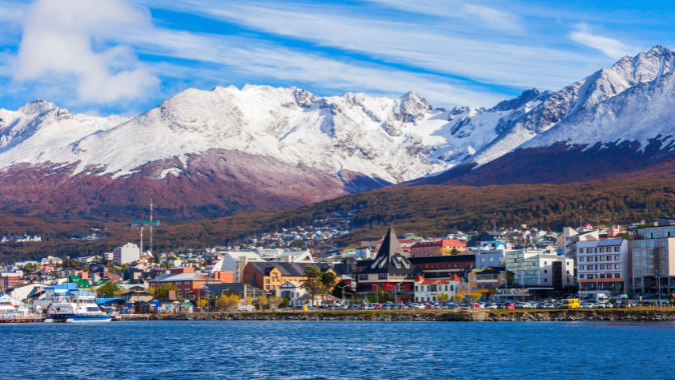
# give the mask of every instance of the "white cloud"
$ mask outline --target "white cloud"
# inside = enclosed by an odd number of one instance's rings
[[[577,42],[592,48],[599,50],[606,55],[615,59],[619,59],[627,55],[634,55],[635,53],[640,51],[640,49],[623,43],[615,39],[597,35],[591,34],[587,25],[583,24],[578,24],[576,30],[569,34],[569,38]]]
[[[502,11],[486,7],[469,4],[465,4],[463,9],[466,14],[476,17],[485,28],[497,29],[507,31],[519,31],[523,28],[516,22],[517,18],[515,15]]]
[[[145,13],[123,0],[39,0],[26,8],[22,38],[15,64],[14,79],[21,82],[32,81],[42,81],[53,82],[54,77],[74,78],[74,85],[78,101],[84,103],[107,104],[140,97],[158,85],[159,80],[150,70],[140,63],[132,49],[127,46],[108,46],[108,37],[120,29],[142,31],[151,29],[149,18]]]

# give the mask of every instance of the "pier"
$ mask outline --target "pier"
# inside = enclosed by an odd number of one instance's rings
[[[11,323],[39,323],[44,322],[44,317],[40,315],[36,315],[0,315],[0,324]]]

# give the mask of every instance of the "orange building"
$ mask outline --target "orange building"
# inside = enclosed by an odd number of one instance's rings
[[[297,263],[273,262],[248,262],[243,272],[244,283],[246,283],[263,290],[268,293],[273,293],[279,296],[280,287],[288,281],[293,281],[304,282],[306,279],[306,266],[312,266],[317,267],[322,273],[329,272],[335,273],[328,264],[318,263],[309,263],[305,264]],[[336,284],[342,279],[336,276]]]

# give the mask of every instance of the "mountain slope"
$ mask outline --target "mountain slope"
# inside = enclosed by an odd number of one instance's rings
[[[583,182],[606,179],[670,175],[674,173],[668,138],[675,133],[671,109],[674,104],[672,94],[673,70],[675,66],[675,53],[658,45],[646,53],[641,53],[635,57],[625,57],[608,69],[603,69],[586,78],[563,89],[511,124],[494,143],[458,166],[436,176],[411,182],[415,184],[456,184],[477,185],[519,183],[556,183]]]

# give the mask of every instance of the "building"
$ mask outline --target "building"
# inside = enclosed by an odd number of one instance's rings
[[[4,272],[0,274],[0,286],[2,286],[2,290],[5,290],[13,288],[19,285],[20,279],[24,274],[21,272]]]
[[[113,262],[117,263],[126,264],[136,261],[140,260],[140,248],[135,244],[130,242],[121,247],[116,247],[113,251]]]
[[[278,296],[282,285],[288,281],[298,281],[302,282],[306,280],[306,271],[308,266],[316,267],[323,273],[329,272],[335,273],[329,264],[321,263],[308,263],[304,264],[298,263],[274,262],[249,262],[244,269],[243,277],[250,285],[264,290],[264,291]],[[336,284],[340,281],[340,277],[336,276]]]
[[[659,217],[657,225],[651,226],[638,226],[636,236],[630,244],[632,287],[636,293],[671,293],[675,285],[675,218]]]
[[[464,277],[465,273],[469,272],[475,268],[476,262],[476,254],[463,254],[461,255],[450,255],[423,257],[411,257],[409,260],[412,264],[419,268],[423,275],[426,279],[433,278],[449,278],[453,275]]]
[[[481,295],[481,299],[487,300],[489,299],[493,299],[499,288],[499,287],[507,283],[507,272],[505,267],[496,266],[492,267],[488,267],[483,269],[476,269],[472,272],[475,276],[475,281],[476,293]],[[510,281],[513,281],[512,275]]]
[[[207,284],[206,286],[209,294],[215,297],[218,297],[223,294],[230,295],[237,295],[241,299],[251,298],[256,299],[265,295],[263,290],[250,285],[251,284],[239,283],[216,283],[214,284]]]
[[[414,295],[414,302],[420,302],[424,301],[435,302],[440,301],[439,296],[443,294],[448,296],[448,300],[451,300],[454,295],[458,293],[460,283],[459,279],[437,279],[425,280],[422,276],[418,276],[415,280]]]
[[[576,243],[577,251],[577,280],[580,286],[579,295],[588,296],[599,293],[620,294],[626,293],[630,285],[629,242],[622,239],[607,239],[596,241],[581,241]]]
[[[380,240],[379,238],[367,237],[368,238],[363,238],[361,242],[361,247],[363,247],[376,248],[378,243]]]
[[[447,255],[451,254],[453,251],[458,252],[464,251],[466,249],[466,245],[458,240],[444,239],[437,240],[415,242],[410,249],[410,257],[423,257]]]
[[[531,291],[534,290],[540,290],[544,292],[555,290],[570,290],[570,287],[574,286],[574,260],[566,257],[553,254],[549,254],[545,251],[531,248],[524,248],[519,250],[506,251],[506,269],[513,274],[513,279],[514,283],[529,287]]]
[[[303,283],[298,281],[288,281],[282,285],[281,284],[280,291],[281,297],[289,300],[290,306],[296,307],[301,306],[307,303],[307,290],[303,287]]]
[[[177,293],[184,299],[196,299],[205,295],[204,290],[202,287],[211,284],[217,284],[221,282],[221,280],[208,277],[200,273],[195,273],[193,268],[172,268],[170,273],[149,281],[149,288],[153,290],[165,284],[171,284],[177,287]]]
[[[506,249],[483,249],[475,252],[476,258],[476,269],[485,269],[489,267],[496,267],[505,265]]]
[[[481,247],[487,245],[491,245],[495,248],[503,245],[505,249],[508,248],[509,240],[508,236],[501,232],[486,231],[481,233],[482,234],[472,237],[466,244],[466,248],[473,247]]]
[[[583,241],[596,241],[600,240],[599,231],[597,230],[588,230],[582,227],[579,232],[575,229],[571,227],[563,227],[563,234],[557,237],[556,242],[556,249],[564,251],[565,256],[572,258],[576,258],[576,243]]]
[[[413,291],[414,282],[416,277],[422,273],[420,269],[415,264],[414,266],[405,254],[393,229],[390,227],[374,260],[369,260],[368,266],[362,266],[357,276],[357,292],[368,292],[380,290],[386,290]]]
[[[244,251],[228,251],[226,252],[221,252],[213,259],[212,264],[207,264],[205,267],[204,273],[209,273],[219,271],[228,271],[234,273],[234,283],[244,283],[244,277],[243,273],[246,266],[249,262],[265,262],[257,253]]]

